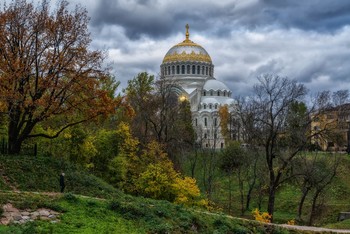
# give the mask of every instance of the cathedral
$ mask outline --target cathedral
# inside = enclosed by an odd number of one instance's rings
[[[225,84],[214,77],[214,65],[210,56],[206,50],[200,45],[190,40],[189,27],[190,26],[186,25],[186,36],[185,40],[171,47],[165,56],[161,65],[161,76],[170,81],[174,82],[178,87],[177,92],[180,100],[188,100],[190,104],[192,115],[193,125],[196,132],[197,141],[202,147],[216,149],[225,147],[225,141],[221,133],[219,111],[220,107],[227,105],[229,113],[231,114],[237,111],[237,105],[235,100],[231,97],[232,93],[230,89]]]

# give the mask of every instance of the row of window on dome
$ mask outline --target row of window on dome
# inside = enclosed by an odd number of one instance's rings
[[[225,96],[229,97],[229,92],[223,91],[223,92],[219,90],[217,91],[210,90],[209,93],[209,95],[206,94],[208,94],[207,91],[203,91],[203,96],[222,96],[226,97]]]
[[[174,65],[170,66],[165,66],[163,69],[164,76],[165,75],[185,74],[202,75],[206,75],[213,76],[212,72],[213,70],[212,68],[207,66],[194,65],[193,64],[191,68],[191,65],[184,66],[186,65]],[[181,72],[180,70],[181,67]]]
[[[213,105],[211,104],[206,105],[208,104],[204,104],[203,107],[203,109],[207,109],[208,106],[208,109],[213,109]],[[214,109],[218,109],[218,104],[215,104],[214,107]]]

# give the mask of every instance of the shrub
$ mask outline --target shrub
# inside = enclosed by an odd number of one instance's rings
[[[257,208],[252,211],[252,214],[255,220],[260,222],[269,223],[271,222],[271,215],[266,212],[260,212],[258,208]]]
[[[288,220],[287,224],[290,225],[295,225],[295,220],[293,218],[292,220]]]

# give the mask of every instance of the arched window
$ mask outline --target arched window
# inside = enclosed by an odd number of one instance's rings
[[[212,76],[212,70],[210,66],[209,69],[209,75]]]
[[[206,67],[206,75],[208,75],[208,67]]]
[[[181,72],[183,74],[185,74],[185,65],[182,65],[181,69],[182,67]]]
[[[226,96],[226,91],[224,91],[223,96]]]
[[[217,103],[216,105],[215,103],[215,109],[219,108],[218,107]]]
[[[195,126],[199,125],[198,124],[198,121],[196,117],[195,122]]]
[[[210,96],[213,96],[213,91],[210,91]]]
[[[204,96],[206,96],[206,92],[204,90],[203,95]]]
[[[192,74],[195,74],[195,69],[196,71],[195,65],[192,65]]]
[[[201,75],[200,74],[200,66],[198,64],[197,69],[197,74]]]
[[[187,74],[190,74],[190,65],[187,65]]]
[[[207,118],[204,118],[204,125],[207,126]]]
[[[217,124],[217,118],[214,118],[214,125],[216,128]]]
[[[220,96],[220,91],[217,91],[217,96]]]
[[[210,104],[209,107],[209,109],[212,109],[212,104]]]
[[[203,108],[206,109],[206,104],[204,104]]]
[[[171,73],[171,69],[169,65],[168,67],[168,75],[172,74]]]
[[[175,66],[172,66],[172,74],[175,74]]]
[[[207,133],[204,134],[204,139],[207,139]]]
[[[177,65],[176,74],[180,74],[180,67],[181,66]]]

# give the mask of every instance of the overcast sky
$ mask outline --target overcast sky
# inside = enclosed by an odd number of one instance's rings
[[[208,0],[76,0],[68,0],[73,5],[79,3],[87,9],[91,18],[90,29],[93,41],[91,46],[95,49],[103,49],[108,51],[109,56],[108,60],[113,63],[113,73],[121,82],[121,86],[125,88],[126,83],[140,72],[146,71],[155,75],[159,74],[160,65],[165,54],[171,47],[185,39],[185,24],[190,24],[190,39],[204,47],[210,55],[215,66],[215,77],[227,84],[232,91],[234,96],[248,94],[259,75],[266,73],[270,73],[295,79],[303,83],[310,91],[350,89],[350,0],[222,0],[218,1]]]

